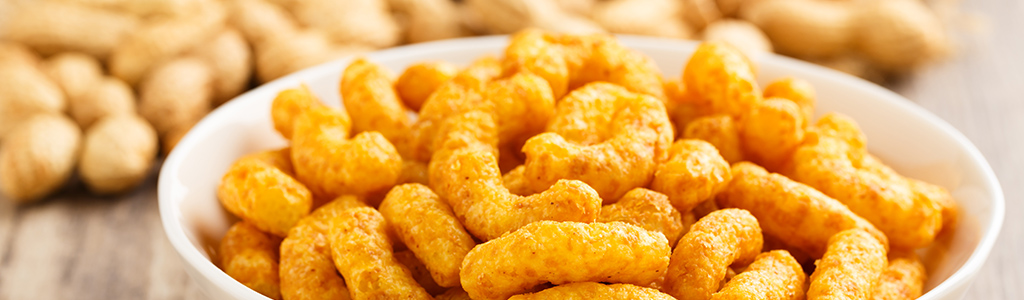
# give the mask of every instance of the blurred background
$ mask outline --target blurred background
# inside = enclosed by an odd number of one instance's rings
[[[951,122],[975,142],[992,163],[1008,191],[1010,216],[1022,209],[1011,200],[1021,189],[1011,186],[1022,181],[1003,162],[1024,168],[1014,150],[1024,151],[1014,132],[1024,128],[1012,112],[1020,113],[1024,42],[1024,6],[1019,1],[895,0],[0,0],[0,299],[105,298],[158,299],[201,298],[164,239],[156,212],[155,173],[162,158],[203,115],[249,89],[290,73],[337,58],[407,44],[481,35],[504,34],[531,27],[566,33],[621,33],[676,39],[729,41],[748,54],[778,53],[836,69],[890,87]],[[1024,296],[1019,287],[1001,283],[1005,275],[992,265],[976,287],[978,298],[1018,299]],[[1003,234],[1015,237],[1016,242],[996,250],[991,261],[1019,250],[1022,233],[1008,222]]]
[[[95,194],[116,194],[133,189],[147,176],[153,156],[170,151],[178,141],[204,114],[248,89],[290,73],[334,59],[398,45],[479,35],[506,34],[530,27],[573,34],[602,33],[632,34],[675,39],[726,40],[751,55],[773,52],[813,62],[879,83],[891,82],[955,54],[958,36],[984,31],[981,19],[959,9],[955,1],[939,0],[398,0],[6,0],[0,8],[0,86],[0,140],[14,140],[24,156],[20,171],[0,167],[0,172],[15,172],[3,178],[0,191],[20,202],[44,198],[62,185],[75,165],[88,189]],[[74,143],[64,141],[62,151],[31,151],[77,135],[86,142],[83,155],[70,159]],[[58,117],[38,120],[20,130],[15,129],[39,113]],[[39,165],[47,166],[45,174],[22,176]],[[53,135],[52,141],[39,141],[32,135]],[[76,126],[84,135],[74,133]]]

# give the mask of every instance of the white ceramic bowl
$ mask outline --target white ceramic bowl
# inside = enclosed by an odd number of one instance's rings
[[[818,92],[818,113],[837,111],[857,119],[868,138],[870,151],[905,175],[941,185],[950,190],[962,209],[962,221],[954,232],[939,240],[931,250],[922,250],[930,277],[926,284],[926,294],[921,299],[961,299],[988,255],[999,232],[1004,216],[1004,198],[996,178],[982,155],[962,134],[942,120],[898,95],[860,79],[810,64],[774,55],[762,55],[753,58],[759,66],[759,80],[763,83],[785,76],[795,76],[810,81]],[[213,250],[234,219],[221,208],[215,196],[215,189],[222,175],[233,161],[246,153],[285,146],[286,142],[273,130],[270,115],[271,102],[277,92],[304,82],[328,104],[340,107],[338,88],[341,71],[349,60],[343,59],[307,69],[259,87],[220,107],[200,122],[184,137],[164,163],[159,178],[159,206],[164,228],[171,243],[183,260],[186,270],[212,299],[267,299],[227,276],[209,260],[208,248]],[[437,42],[389,49],[367,55],[369,59],[398,73],[411,63],[427,60],[440,60],[464,64],[484,54],[499,55],[507,42],[507,37],[481,37]],[[651,56],[668,78],[678,78],[696,44],[692,42],[626,36],[620,38],[623,44]]]

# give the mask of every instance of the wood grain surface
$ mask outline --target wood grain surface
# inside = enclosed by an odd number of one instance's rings
[[[134,192],[117,198],[88,197],[80,183],[72,183],[69,189],[47,200],[33,205],[17,207],[0,198],[0,299],[207,299],[185,272],[164,234],[158,213],[154,172],[145,185]],[[991,164],[1003,187],[1006,198],[1007,218],[995,247],[965,299],[1024,299],[1024,190],[1024,49],[1024,1],[1008,0],[982,0],[961,2],[962,10],[978,13],[987,24],[976,33],[958,36],[959,47],[953,58],[922,70],[889,87],[950,123],[968,137],[981,151]]]

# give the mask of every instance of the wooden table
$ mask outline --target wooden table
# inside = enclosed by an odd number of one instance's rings
[[[75,183],[67,191],[41,203],[22,207],[14,207],[7,201],[0,201],[0,299],[207,299],[185,272],[164,234],[158,214],[154,173],[146,184],[133,193],[117,198],[98,198],[85,195],[81,184]],[[955,58],[920,71],[904,81],[890,87],[947,121],[966,135],[988,159],[1003,186],[1007,201],[1007,217],[999,241],[965,299],[1024,299],[1024,202],[1020,201],[1024,195],[1024,109],[1024,1],[963,1],[964,10],[985,14],[990,25],[989,32],[963,37]]]

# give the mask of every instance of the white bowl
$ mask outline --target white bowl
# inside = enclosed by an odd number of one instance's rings
[[[785,76],[794,76],[810,81],[818,92],[818,113],[837,111],[857,119],[868,138],[870,151],[905,175],[941,185],[950,190],[962,210],[962,219],[957,229],[930,249],[921,251],[930,274],[923,299],[961,299],[991,250],[1004,218],[1004,199],[999,183],[982,155],[962,134],[942,120],[897,94],[857,78],[807,63],[775,55],[761,55],[753,58],[759,66],[759,80],[763,83]],[[344,59],[307,69],[264,85],[245,94],[217,109],[194,127],[165,161],[159,177],[158,194],[160,211],[165,231],[174,248],[184,261],[188,273],[212,299],[267,299],[229,277],[210,261],[208,249],[215,249],[220,238],[235,219],[223,210],[216,199],[215,190],[222,175],[233,161],[246,153],[285,146],[286,142],[273,130],[270,115],[271,102],[278,91],[305,83],[326,102],[334,106],[340,106],[338,87],[341,72],[350,60]],[[411,63],[427,60],[441,60],[462,64],[486,54],[499,55],[507,42],[507,37],[498,36],[452,40],[395,48],[368,54],[369,59],[398,73]],[[623,44],[651,56],[668,78],[677,78],[697,43],[684,41],[625,36],[619,38]]]

